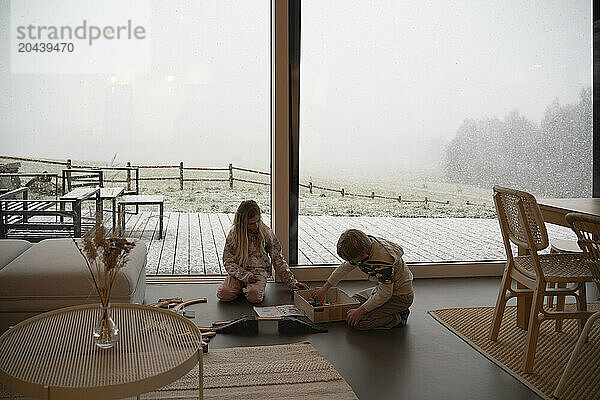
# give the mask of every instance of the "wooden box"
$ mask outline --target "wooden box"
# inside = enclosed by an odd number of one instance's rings
[[[339,289],[334,287],[329,289],[326,299],[330,304],[321,306],[313,306],[312,294],[315,290],[299,290],[294,293],[294,303],[295,307],[302,311],[310,320],[316,323],[339,321],[346,320],[346,315],[348,310],[358,308],[361,304],[356,300]]]

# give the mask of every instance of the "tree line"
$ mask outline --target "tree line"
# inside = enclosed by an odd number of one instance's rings
[[[581,90],[578,104],[559,104],[558,100],[553,101],[546,109],[542,120],[539,125],[521,115],[516,110],[511,112],[501,121],[498,117],[478,119],[466,119],[458,129],[455,136],[446,148],[443,160],[444,174],[449,181],[491,188],[494,183],[528,191],[544,197],[591,197],[592,181],[592,160],[593,156],[592,143],[593,122],[592,115],[592,87]]]

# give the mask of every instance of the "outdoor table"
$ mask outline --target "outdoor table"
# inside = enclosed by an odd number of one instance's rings
[[[117,219],[116,221],[117,209],[116,202],[117,198],[123,194],[126,188],[120,187],[114,188],[100,188],[100,198],[103,204],[103,200],[112,200],[112,226],[113,232],[116,232],[116,225]],[[124,218],[124,215],[121,217]]]
[[[135,304],[115,304],[111,306],[112,316],[120,332],[120,339],[112,349],[100,349],[94,344],[93,329],[102,315],[99,303],[65,308],[38,315],[24,321],[11,328],[0,337],[0,382],[10,390],[32,397],[46,399],[114,399],[135,396],[157,389],[177,380],[199,364],[199,400],[203,395],[203,374],[201,333],[194,323],[172,311]]]
[[[82,187],[73,190],[58,198],[61,200],[66,200],[73,201],[73,210],[75,214],[76,221],[74,221],[77,238],[77,229],[80,235],[81,232],[82,211],[81,206],[82,202],[90,199],[95,198],[96,202],[96,214],[95,218],[97,223],[101,223],[103,218],[102,213],[102,202],[100,198],[100,188]],[[60,203],[60,210],[64,212],[64,204]],[[61,222],[64,220],[61,216]]]
[[[136,207],[143,205],[159,205],[159,239],[162,239],[163,235],[163,227],[164,205],[164,196],[160,195],[127,195],[120,198],[118,205],[119,215],[125,215],[125,207],[128,205],[136,205]],[[125,232],[125,218],[122,218],[121,221],[120,231],[120,235],[123,235]]]
[[[575,212],[597,216],[600,216],[600,198],[564,198],[562,199],[544,199],[538,200],[538,204],[545,222],[567,227],[569,227],[565,219],[566,213]],[[528,326],[532,299],[532,295],[527,296],[519,296],[517,299],[517,326],[523,329],[527,330]],[[519,255],[523,255],[527,254],[525,248],[518,248]]]

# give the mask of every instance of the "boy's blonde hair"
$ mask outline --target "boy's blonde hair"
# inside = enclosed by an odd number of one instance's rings
[[[340,257],[348,261],[359,261],[365,254],[369,254],[371,247],[371,241],[367,235],[360,230],[354,229],[349,229],[341,234],[337,244],[337,252]]]
[[[234,259],[240,266],[244,266],[248,264],[249,254],[248,221],[250,219],[261,215],[261,210],[257,203],[253,200],[246,200],[241,202],[235,214],[232,228],[231,229],[234,240]],[[258,244],[260,247],[264,247],[266,237],[268,236],[268,229],[260,219],[259,223],[258,234]]]

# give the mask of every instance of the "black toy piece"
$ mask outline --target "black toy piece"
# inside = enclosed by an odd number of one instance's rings
[[[239,318],[220,325],[215,325],[210,329],[214,332],[219,333],[230,333],[246,335],[257,334],[258,332],[258,321],[255,316],[246,315]]]
[[[287,334],[310,333],[321,333],[328,332],[327,328],[294,316],[281,317],[283,318],[278,322],[278,332],[281,334]]]
[[[258,334],[258,321],[278,321],[278,333],[283,334],[314,333],[319,333],[328,332],[327,328],[317,325],[312,322],[294,316],[276,317],[258,317],[249,315],[245,315],[235,320],[213,326],[211,330],[217,333],[229,333],[247,335]]]

